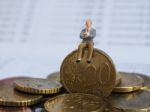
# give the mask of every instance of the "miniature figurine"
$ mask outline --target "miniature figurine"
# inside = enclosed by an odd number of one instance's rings
[[[85,28],[81,30],[80,37],[82,40],[82,41],[79,46],[78,49],[78,57],[76,61],[78,63],[82,60],[82,56],[83,50],[84,48],[88,48],[88,52],[87,63],[91,63],[91,61],[93,50],[94,42],[93,44],[93,39],[96,35],[96,31],[93,27],[92,29],[92,21],[89,19],[87,19],[85,23]]]

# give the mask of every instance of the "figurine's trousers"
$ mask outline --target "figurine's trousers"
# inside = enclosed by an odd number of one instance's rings
[[[93,51],[93,42],[91,41],[87,41],[89,42],[81,42],[78,48],[78,59],[81,59],[82,57],[83,49],[87,47],[88,49],[88,60],[91,60]]]

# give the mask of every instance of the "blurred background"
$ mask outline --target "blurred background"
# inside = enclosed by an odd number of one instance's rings
[[[0,0],[0,79],[8,77],[16,76],[20,76],[45,77],[52,72],[59,71],[62,62],[66,55],[70,53],[73,50],[77,48],[81,40],[79,38],[79,34],[84,25],[86,18],[90,18],[93,22],[93,26],[97,31],[97,35],[95,39],[95,47],[105,51],[106,53],[110,55],[114,62],[118,71],[139,72],[150,76],[150,0]]]

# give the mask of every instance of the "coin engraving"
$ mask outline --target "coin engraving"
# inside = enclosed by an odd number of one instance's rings
[[[44,104],[46,111],[51,112],[103,112],[106,105],[106,103],[101,98],[94,95],[85,94],[77,93],[74,93],[70,94],[66,94],[55,97],[49,100]]]
[[[101,84],[105,84],[109,82],[110,80],[110,68],[108,63],[104,63],[106,64],[102,64],[104,65],[102,69],[99,68],[100,74],[99,73],[100,79],[99,77],[100,81]],[[105,76],[103,75],[107,75],[107,77]]]
[[[85,51],[81,62],[76,64],[77,52],[76,50],[74,51],[65,58],[61,66],[60,75],[61,82],[64,86],[69,92],[78,93],[78,92],[83,93],[87,93],[101,96],[106,97],[110,94],[115,84],[116,76],[116,72],[115,67],[112,61],[109,56],[102,51],[95,49],[94,50],[92,59],[92,63],[91,64],[87,64],[86,62],[86,58],[87,54],[86,49]]]

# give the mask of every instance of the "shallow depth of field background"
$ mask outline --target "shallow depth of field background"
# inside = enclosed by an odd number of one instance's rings
[[[69,54],[72,50],[76,49],[81,40],[79,38],[79,34],[82,28],[84,28],[84,22],[86,18],[90,18],[93,22],[93,26],[97,31],[97,35],[94,40],[96,48],[103,50],[110,55],[114,62],[118,71],[122,71],[137,72],[145,74],[150,76],[150,0],[0,0],[0,79],[15,76],[19,76],[46,77],[49,73],[54,72],[59,70],[61,63],[67,54]]]

